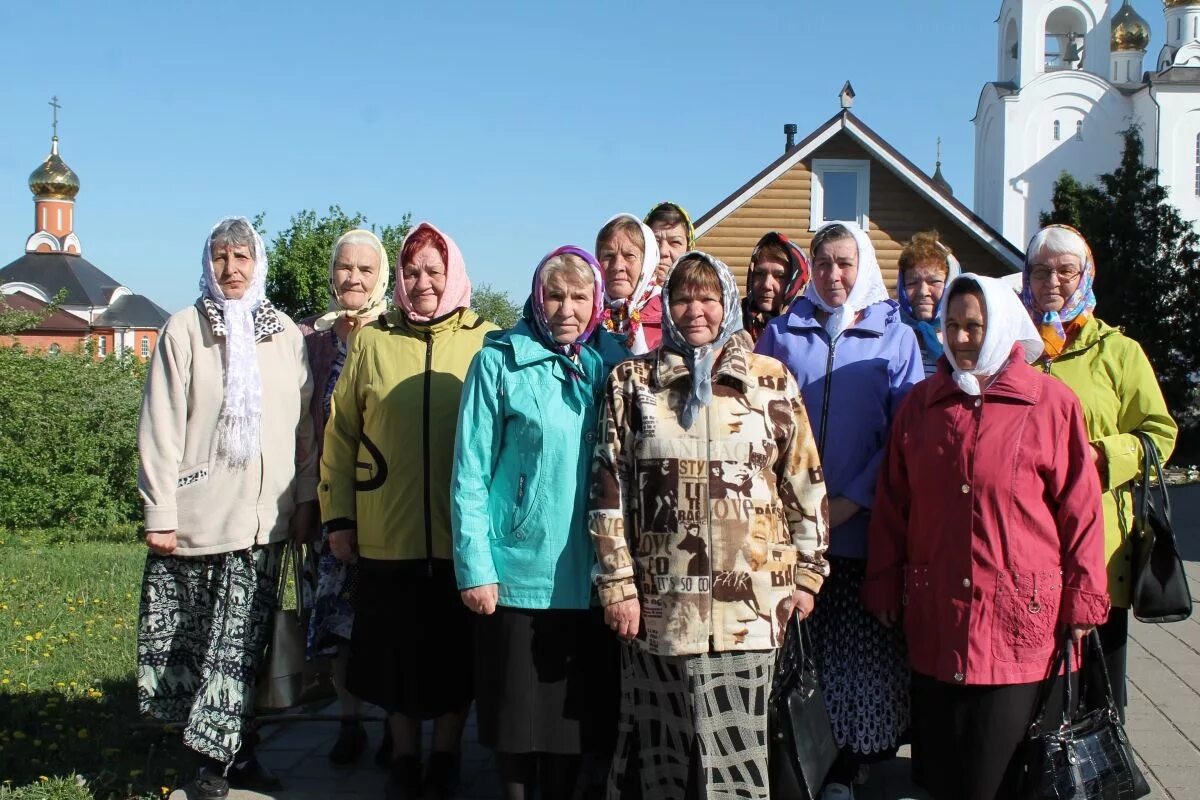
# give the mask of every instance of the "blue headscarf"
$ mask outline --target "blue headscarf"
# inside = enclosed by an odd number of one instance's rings
[[[916,319],[908,296],[904,286],[904,271],[900,270],[897,279],[897,299],[900,307],[902,321],[915,331],[922,341],[922,349],[928,352],[935,361],[945,351],[939,335],[941,328],[941,314],[944,303],[935,303],[935,317],[929,321]],[[944,251],[947,263],[947,273],[943,288],[943,294],[948,289],[952,281],[962,273],[959,262],[946,247],[939,242],[938,246]]]
[[[680,421],[683,429],[690,429],[699,411],[711,403],[713,395],[712,388],[712,373],[716,351],[725,345],[733,334],[743,329],[741,305],[736,282],[728,267],[722,262],[709,254],[699,251],[689,251],[681,256],[672,267],[666,279],[663,292],[664,304],[668,306],[663,315],[664,347],[683,355],[691,376],[691,390],[680,413]],[[700,257],[716,271],[721,287],[724,316],[716,338],[713,342],[699,346],[689,344],[674,323],[669,306],[672,282],[680,264],[692,257]]]

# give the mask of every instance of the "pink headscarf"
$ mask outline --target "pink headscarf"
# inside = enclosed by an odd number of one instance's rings
[[[440,318],[458,309],[470,307],[471,297],[471,285],[466,270],[465,261],[460,250],[453,240],[428,222],[421,222],[412,228],[405,238],[397,258],[393,296],[394,303],[403,309],[408,319],[414,322],[423,323]],[[444,243],[446,252],[446,285],[433,315],[428,316],[415,312],[411,301],[406,292],[403,279],[403,260],[408,242],[423,229],[427,229]]]

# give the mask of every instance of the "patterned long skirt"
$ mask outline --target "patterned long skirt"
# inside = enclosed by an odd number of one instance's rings
[[[337,657],[339,648],[349,645],[354,623],[353,597],[357,574],[357,566],[339,560],[329,548],[328,529],[323,526],[321,541],[316,561],[316,576],[306,576],[306,590],[310,582],[315,586],[315,592],[305,598],[312,612],[307,633],[306,652],[309,659]]]
[[[165,722],[185,724],[183,742],[198,753],[227,764],[232,762],[243,741],[243,732],[254,711],[255,680],[270,633],[271,618],[277,602],[276,593],[283,543],[240,551],[195,557],[148,555],[143,578],[138,638],[138,694],[141,713]]]
[[[769,797],[767,763],[767,703],[776,656],[774,650],[673,657],[652,656],[636,646],[621,646],[621,703],[617,745],[609,778],[607,797],[612,800],[631,795],[654,800],[683,800],[691,786],[697,799],[751,798],[765,800]]]
[[[835,738],[840,747],[853,753],[858,764],[891,758],[910,725],[909,685],[910,674],[904,637],[900,626],[885,627],[862,606],[859,595],[865,576],[865,560],[831,556],[831,574],[822,587],[810,625],[818,660],[823,690]]]

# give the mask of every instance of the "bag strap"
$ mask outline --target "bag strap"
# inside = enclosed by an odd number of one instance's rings
[[[1141,508],[1139,512],[1139,522],[1145,523],[1152,506],[1162,511],[1167,522],[1171,519],[1170,499],[1159,454],[1152,440],[1146,432],[1138,430],[1133,433],[1140,441],[1143,452],[1143,462],[1141,496]],[[1157,478],[1158,489],[1157,493],[1151,488],[1151,477]]]
[[[282,608],[285,598],[290,572],[295,589],[297,608],[298,613],[304,611],[303,589],[302,582],[303,553],[302,546],[290,540],[285,543],[282,555],[277,588],[277,607]]]
[[[1093,659],[1099,666],[1099,673],[1103,681],[1105,703],[1109,711],[1119,719],[1119,713],[1114,696],[1101,642],[1097,631],[1094,627],[1086,637],[1084,655],[1084,659]]]
[[[1035,705],[1036,711],[1030,726],[1030,736],[1037,736],[1044,728],[1045,716],[1050,697],[1052,693],[1054,682],[1065,665],[1062,716],[1060,733],[1070,728],[1072,695],[1070,678],[1071,672],[1071,658],[1072,644],[1069,628],[1063,634],[1055,657],[1051,664],[1049,673],[1039,689],[1037,701]]]

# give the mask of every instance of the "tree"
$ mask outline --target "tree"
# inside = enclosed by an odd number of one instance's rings
[[[1098,185],[1085,185],[1064,173],[1055,186],[1052,211],[1041,215],[1041,224],[1062,223],[1078,228],[1090,245],[1097,266],[1095,286],[1098,315],[1122,329],[1141,344],[1153,364],[1169,408],[1181,426],[1197,422],[1196,375],[1200,368],[1200,236],[1167,200],[1167,190],[1158,183],[1158,170],[1143,164],[1144,145],[1137,127],[1123,131],[1124,150],[1120,165],[1111,173],[1099,176]]]
[[[294,319],[301,319],[325,311],[328,305],[329,260],[334,243],[341,235],[354,228],[368,228],[379,236],[392,263],[382,267],[390,273],[402,242],[410,227],[410,215],[406,214],[398,225],[371,226],[361,213],[347,215],[338,205],[330,206],[327,216],[319,216],[315,210],[303,210],[292,216],[288,227],[278,232],[267,247],[268,261],[267,294],[273,303]],[[260,214],[254,220],[254,227],[264,233],[264,215]]]
[[[495,324],[502,329],[508,329],[514,326],[521,316],[522,309],[513,303],[506,292],[494,288],[489,284],[485,283],[473,288],[471,304],[472,309],[482,317]]]

